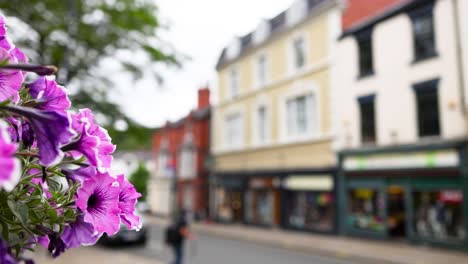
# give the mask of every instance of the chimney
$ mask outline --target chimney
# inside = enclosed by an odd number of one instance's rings
[[[206,107],[210,106],[210,91],[208,87],[206,87],[198,90],[198,105],[197,109],[202,109]]]

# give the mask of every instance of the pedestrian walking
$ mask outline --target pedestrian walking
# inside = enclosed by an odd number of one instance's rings
[[[183,264],[183,258],[184,244],[185,240],[191,238],[191,234],[188,223],[186,219],[186,214],[185,210],[181,210],[178,215],[176,219],[166,230],[165,239],[168,246],[172,248],[174,255],[174,260],[173,264]]]

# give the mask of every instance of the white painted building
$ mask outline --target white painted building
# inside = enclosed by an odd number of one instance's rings
[[[468,207],[468,154],[466,113],[467,103],[466,70],[468,41],[467,23],[468,0],[404,0],[386,1],[390,4],[351,24],[348,19],[362,11],[358,6],[368,4],[361,1],[348,0],[354,7],[354,12],[349,6],[343,18],[343,36],[338,40],[335,74],[336,82],[331,96],[332,118],[334,138],[333,147],[338,152],[339,210],[340,217],[339,230],[344,234],[390,239],[396,237],[426,244],[458,246],[468,248],[468,223],[463,216]]]
[[[465,99],[465,108],[468,113],[468,1],[464,0],[456,0],[458,3],[458,10],[459,14],[458,15],[460,27],[460,44],[463,62],[464,76],[464,85],[465,91],[464,95]],[[467,122],[468,124],[468,119]]]
[[[338,150],[362,147],[368,145],[386,146],[412,143],[420,141],[433,141],[439,139],[452,139],[467,136],[463,110],[468,104],[462,101],[463,89],[467,92],[460,82],[460,69],[457,63],[458,55],[456,45],[456,38],[453,0],[440,0],[435,2],[433,9],[433,19],[434,53],[421,60],[417,59],[414,29],[410,11],[396,14],[365,29],[360,33],[351,31],[340,40],[338,45],[337,84],[332,98],[333,117],[335,137],[334,148]],[[439,131],[425,134],[418,126],[417,90],[420,85],[434,85],[438,95],[438,106],[434,105],[439,115]],[[375,128],[374,139],[363,139],[361,128],[360,100],[373,102]],[[361,33],[363,39],[369,38],[371,43],[370,53],[372,58],[369,74],[360,74],[359,38]],[[465,25],[463,35],[465,50],[468,46],[468,33]],[[468,10],[468,1],[459,1],[460,9]],[[468,15],[460,16],[466,26],[468,19]],[[468,56],[465,51],[465,64],[468,60]],[[465,66],[466,77],[468,72]]]

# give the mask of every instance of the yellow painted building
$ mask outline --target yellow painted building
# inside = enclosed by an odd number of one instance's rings
[[[330,77],[334,58],[333,50],[341,29],[340,1],[322,0],[296,0],[290,8],[271,19],[262,21],[254,31],[242,37],[236,38],[223,50],[217,65],[218,81],[218,103],[215,107],[212,123],[212,150],[214,161],[216,183],[214,209],[219,219],[225,221],[239,221],[263,225],[286,225],[300,228],[324,231],[333,230],[333,221],[334,209],[316,223],[304,224],[306,216],[297,216],[297,223],[289,222],[284,214],[297,214],[293,212],[283,212],[281,204],[314,196],[330,198],[334,193],[333,174],[336,161],[331,146],[331,131],[330,90],[333,86],[333,81]],[[290,199],[280,189],[288,189],[288,181],[302,184],[294,184]]]

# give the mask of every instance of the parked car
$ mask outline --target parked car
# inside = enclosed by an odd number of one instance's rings
[[[103,245],[107,245],[110,246],[115,245],[115,246],[119,245],[132,244],[138,244],[145,245],[148,238],[148,230],[145,224],[143,217],[140,216],[142,223],[142,228],[138,231],[133,230],[129,230],[126,225],[122,224],[119,231],[115,235],[109,236],[105,234],[100,238],[99,243]]]

